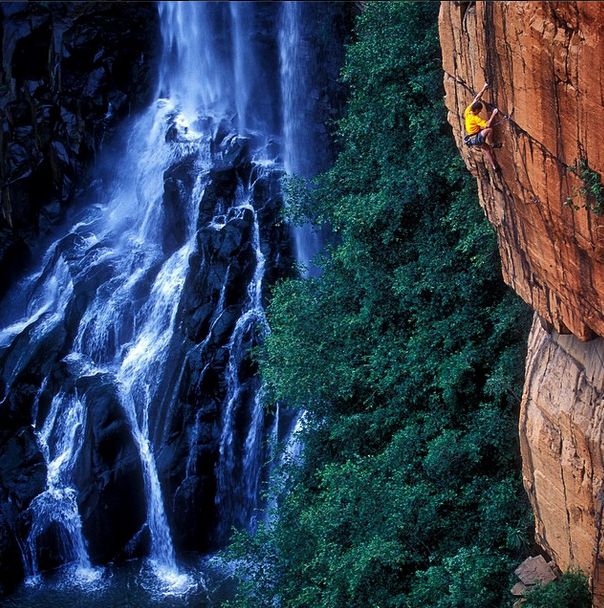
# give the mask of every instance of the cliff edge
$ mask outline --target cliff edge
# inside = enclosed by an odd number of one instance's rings
[[[537,540],[563,570],[578,566],[591,577],[595,606],[604,606],[604,553],[600,532],[604,498],[604,453],[602,449],[604,370],[604,239],[604,193],[600,180],[604,169],[604,147],[600,128],[604,115],[604,3],[567,2],[442,2],[439,22],[448,117],[458,146],[468,169],[476,176],[481,204],[497,232],[504,280],[538,313],[531,332],[520,424],[524,482],[535,512]],[[491,170],[479,150],[463,145],[463,111],[486,80],[491,84],[483,100],[498,107],[502,115],[494,132],[503,146],[495,152],[502,171],[498,174]]]

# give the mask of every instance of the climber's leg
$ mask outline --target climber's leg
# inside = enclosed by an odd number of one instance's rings
[[[490,147],[488,144],[484,144],[479,147],[487,158],[493,169],[496,170],[498,169],[494,156]]]
[[[484,129],[480,132],[482,136],[484,142],[489,145],[492,145],[493,129],[489,127]]]

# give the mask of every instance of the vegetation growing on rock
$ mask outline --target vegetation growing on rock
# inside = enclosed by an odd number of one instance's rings
[[[539,586],[526,595],[526,601],[523,605],[524,608],[591,608],[591,596],[589,591],[587,578],[582,573],[571,571],[563,574],[559,579],[546,585]]]

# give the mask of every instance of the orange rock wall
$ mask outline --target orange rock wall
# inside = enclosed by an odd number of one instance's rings
[[[568,196],[573,197],[576,203],[584,203],[578,191],[583,183],[568,168],[583,156],[595,172],[604,174],[604,3],[592,2],[445,2],[441,3],[440,26],[447,108],[454,134],[468,168],[477,176],[482,204],[499,237],[504,278],[536,311],[560,332],[570,331],[582,339],[604,334],[604,216],[597,216],[583,209],[576,211],[564,204]],[[481,152],[463,145],[463,112],[486,79],[491,86],[482,99],[496,105],[510,120],[503,120],[495,130],[504,147],[495,154],[503,170],[501,178],[488,169]]]
[[[595,606],[604,608],[604,554],[601,525],[604,497],[604,340],[596,336],[604,336],[604,218],[583,208],[576,210],[564,203],[570,198],[578,206],[595,202],[581,194],[582,180],[570,169],[582,157],[595,172],[604,174],[604,2],[498,2],[442,2],[439,22],[448,117],[456,141],[468,169],[476,176],[481,205],[497,232],[504,280],[534,308],[544,323],[535,322],[530,337],[520,427],[524,480],[536,517],[536,538],[563,570],[578,566],[591,577]],[[463,111],[486,80],[491,84],[482,101],[496,105],[506,117],[496,126],[496,138],[504,147],[494,152],[502,170],[496,175],[478,150],[463,145]]]
[[[601,529],[604,506],[604,401],[604,340],[598,339],[585,343],[572,336],[546,332],[536,317],[529,340],[526,378],[520,417],[520,433],[524,482],[535,513],[536,539],[563,570],[576,566],[591,576],[595,606],[604,606],[604,546]]]

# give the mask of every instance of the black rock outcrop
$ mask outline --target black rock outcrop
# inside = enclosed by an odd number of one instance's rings
[[[78,179],[103,142],[111,136],[119,119],[144,106],[150,99],[155,84],[156,56],[161,47],[157,9],[152,2],[16,2],[0,4],[0,32],[2,36],[0,81],[0,296],[26,265],[36,237],[58,222],[78,191]]]

